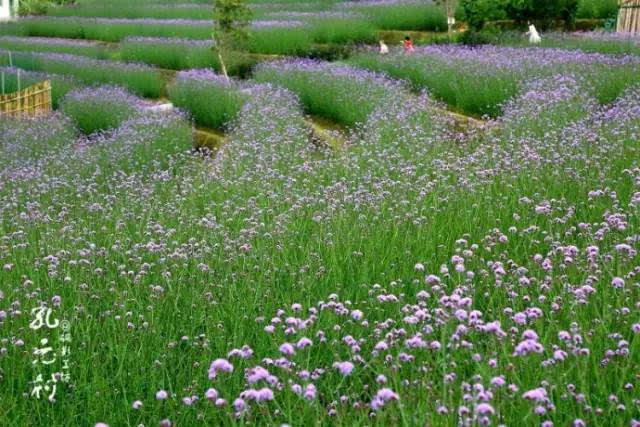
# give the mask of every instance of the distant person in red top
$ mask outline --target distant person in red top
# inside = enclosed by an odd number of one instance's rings
[[[414,51],[414,47],[413,42],[410,37],[410,36],[406,35],[405,38],[403,42],[404,48],[404,52],[406,53],[410,53]]]

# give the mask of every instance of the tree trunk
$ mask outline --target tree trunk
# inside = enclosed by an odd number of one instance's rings
[[[229,78],[225,63],[222,56],[221,52],[218,49],[217,55],[221,66],[221,70],[224,76],[228,81],[229,79]]]

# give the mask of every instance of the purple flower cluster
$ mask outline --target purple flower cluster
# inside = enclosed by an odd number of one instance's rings
[[[29,44],[41,44],[55,46],[82,47],[93,47],[99,45],[94,41],[49,37],[28,37],[6,36],[0,36],[0,43],[5,42]]]
[[[145,64],[129,62],[119,62],[107,60],[94,59],[82,56],[60,53],[51,53],[29,52],[28,55],[36,59],[52,63],[66,64],[72,66],[92,67],[93,68],[103,70],[141,71],[154,71],[154,68]],[[0,55],[7,55],[9,51],[0,49]],[[14,56],[21,55],[14,52]]]
[[[573,113],[576,105],[581,105],[586,114],[594,112],[597,108],[597,102],[585,89],[586,84],[582,78],[568,74],[559,74],[548,77],[539,78],[526,82],[521,89],[520,94],[515,98],[510,100],[505,104],[503,116],[498,119],[512,129],[528,126],[530,122],[540,122],[542,115],[552,115],[556,121],[562,116],[561,109],[566,106]]]
[[[212,42],[208,40],[199,40],[180,38],[156,37],[152,37],[132,36],[124,39],[124,43],[148,44],[152,45],[159,44],[176,45],[190,47],[212,47]]]
[[[72,25],[95,24],[103,26],[126,25],[145,26],[143,25],[164,26],[194,26],[198,27],[211,26],[212,21],[208,20],[176,19],[133,18],[135,19],[123,18],[108,18],[100,17],[92,18],[70,17],[28,17],[23,19],[27,22],[32,21],[36,22],[61,23]]]
[[[510,47],[487,45],[476,47],[469,47],[453,45],[430,45],[416,48],[415,56],[420,57],[435,58],[448,64],[471,68],[480,66],[487,67],[491,72],[502,69],[508,71],[547,68],[555,69],[569,64],[582,65],[604,65],[611,66],[640,65],[640,59],[634,56],[614,56],[596,53],[588,53],[577,50],[559,49],[549,48],[545,49]]]
[[[593,30],[595,31],[575,32],[571,33],[567,36],[574,38],[581,38],[599,41],[624,42],[636,45],[640,45],[640,40],[635,33],[605,31]],[[551,37],[561,37],[561,33],[552,33]]]
[[[108,351],[109,360],[136,360],[136,368],[120,374],[110,363],[92,363],[92,370],[77,369],[78,381],[119,410],[89,414],[87,425],[102,420],[116,426],[138,418],[165,425],[214,424],[372,424],[495,425],[523,420],[534,425],[638,425],[637,371],[640,330],[640,271],[638,217],[640,205],[640,89],[632,86],[612,103],[598,106],[584,90],[584,76],[557,71],[525,80],[515,98],[505,106],[505,116],[491,123],[485,132],[453,140],[441,106],[384,75],[341,65],[295,60],[261,66],[264,82],[230,83],[208,70],[183,71],[176,79],[243,92],[245,100],[225,135],[227,141],[214,158],[188,155],[192,128],[180,113],[144,113],[123,123],[115,132],[77,140],[67,120],[57,114],[34,122],[0,116],[0,283],[0,358],[10,366],[22,364],[28,347],[39,342],[27,332],[29,309],[40,303],[64,313],[89,336],[74,335],[78,350],[100,361]],[[334,150],[313,146],[303,107],[332,108],[350,102],[371,105],[345,147]],[[22,412],[39,403],[1,391]],[[267,81],[279,76],[291,90]]]
[[[210,69],[193,69],[191,70],[181,71],[176,74],[176,81],[181,82],[193,82],[201,84],[213,85],[225,88],[237,87],[238,83],[234,80],[228,79]]]
[[[432,0],[423,1],[419,0],[358,0],[354,1],[342,2],[338,4],[338,7],[349,9],[365,8],[372,7],[393,6],[412,5],[416,4],[425,5],[433,4]]]
[[[327,79],[332,78],[348,78],[359,84],[365,85],[370,83],[387,88],[390,92],[400,90],[404,87],[403,83],[388,78],[381,73],[377,73],[338,63],[334,63],[316,60],[304,59],[286,59],[261,63],[258,67],[256,71],[271,71],[281,73],[296,72],[317,74]]]
[[[255,30],[280,28],[284,29],[289,28],[300,28],[306,25],[303,21],[296,20],[282,19],[277,20],[256,20],[251,23],[251,28]]]
[[[272,12],[264,16],[271,19],[296,20],[323,19],[355,19],[363,17],[355,13],[342,11],[330,11],[308,12],[286,11],[282,12]]]
[[[75,102],[85,103],[90,103],[99,102],[107,104],[108,103],[115,103],[124,104],[135,110],[141,111],[146,105],[141,99],[133,95],[129,92],[122,88],[117,86],[110,86],[106,86],[90,87],[77,89],[69,92],[65,99]]]

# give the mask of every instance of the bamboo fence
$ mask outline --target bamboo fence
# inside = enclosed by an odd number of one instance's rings
[[[31,86],[17,92],[8,94],[0,94],[0,115],[4,114],[24,116],[35,116],[48,113],[52,110],[51,89],[51,83],[47,80]]]
[[[619,7],[620,5],[617,24],[617,32],[632,33],[636,34],[640,32],[640,0],[619,0]]]

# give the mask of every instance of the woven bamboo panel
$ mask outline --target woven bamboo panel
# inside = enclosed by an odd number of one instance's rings
[[[31,86],[19,92],[4,95],[0,95],[0,114],[18,115],[35,116],[51,112],[52,107],[51,92],[51,86],[50,81],[45,81]]]
[[[634,33],[640,33],[640,0],[620,0],[619,2],[620,8],[618,16],[617,27],[617,32]]]

